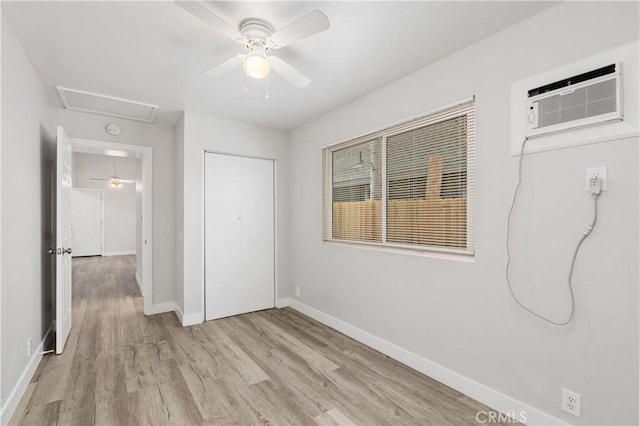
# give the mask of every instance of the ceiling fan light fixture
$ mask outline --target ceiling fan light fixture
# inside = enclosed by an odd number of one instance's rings
[[[243,65],[245,74],[250,77],[256,79],[262,79],[267,78],[269,74],[271,69],[269,61],[267,57],[263,55],[258,53],[252,52],[245,57]]]
[[[110,186],[114,188],[119,188],[123,185],[122,184],[119,180],[112,179],[109,183]]]

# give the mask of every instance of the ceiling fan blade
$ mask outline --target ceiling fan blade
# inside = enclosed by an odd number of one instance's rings
[[[136,183],[136,181],[135,180],[119,179],[118,178],[118,182],[122,183],[131,184]]]
[[[315,10],[304,16],[294,21],[272,34],[267,40],[271,48],[275,49],[279,48],[317,33],[327,30],[330,26],[327,16],[319,10]]]
[[[109,181],[113,179],[109,178],[90,178],[90,180],[105,181]]]
[[[180,1],[174,0],[175,4],[183,9],[211,26],[217,31],[227,36],[235,41],[241,42],[243,38],[239,30],[218,16],[214,11],[204,4],[198,1]]]
[[[243,63],[245,56],[244,54],[239,54],[209,68],[202,72],[202,75],[206,77],[214,77],[218,75],[229,71]]]
[[[281,75],[293,85],[299,88],[303,88],[308,86],[312,81],[290,65],[279,58],[274,56],[270,56],[269,59],[272,68]]]

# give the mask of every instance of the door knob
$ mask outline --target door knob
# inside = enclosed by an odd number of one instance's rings
[[[64,249],[63,247],[62,254],[71,254],[72,252],[72,248],[68,248]]]
[[[47,253],[50,255],[54,255],[58,252],[56,251],[58,250],[52,248],[48,249]]]

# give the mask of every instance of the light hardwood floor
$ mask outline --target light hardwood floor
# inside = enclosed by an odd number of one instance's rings
[[[209,322],[183,329],[173,313],[144,317],[141,294],[134,280],[135,256],[79,258],[73,260],[74,295],[73,306],[73,327],[63,355],[45,355],[10,424],[37,425],[109,425],[212,424],[331,425],[338,424],[383,425],[416,424],[458,425],[475,424],[477,412],[487,407],[289,308],[267,310]]]

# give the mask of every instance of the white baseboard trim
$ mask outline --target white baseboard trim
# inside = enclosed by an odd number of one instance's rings
[[[199,313],[187,314],[183,314],[183,319],[182,324],[184,327],[193,325],[200,324],[203,322],[203,315],[200,311]]]
[[[524,412],[526,419],[525,423],[529,425],[566,425],[567,423],[540,410],[475,381],[396,345],[292,298],[289,301],[289,306],[310,317],[347,335],[362,343],[379,351],[404,364],[460,392],[500,412],[511,416],[521,421],[520,413]]]
[[[290,299],[287,297],[283,298],[280,298],[276,300],[276,308],[282,308],[286,307],[290,305]]]
[[[135,273],[135,279],[138,286],[141,292],[142,292],[142,280],[140,278],[139,273],[137,270]]]
[[[182,310],[178,307],[177,302],[175,305],[175,309],[174,311],[180,323],[184,326],[183,319],[183,314]]]
[[[53,323],[46,333],[44,337],[33,353],[25,369],[22,373],[18,381],[12,390],[0,412],[0,425],[4,425],[8,424],[28,386],[43,356],[40,352],[43,352],[44,345],[53,333]]]
[[[132,251],[107,251],[103,252],[102,256],[118,256],[131,255],[135,255],[136,253],[136,251],[134,250]]]
[[[199,324],[203,322],[203,314],[199,313],[189,314],[185,315],[176,303],[175,306],[175,312],[177,316],[183,327]]]
[[[175,302],[165,302],[167,303],[154,304],[151,308],[151,315],[158,314],[175,311],[176,310],[176,306]]]

